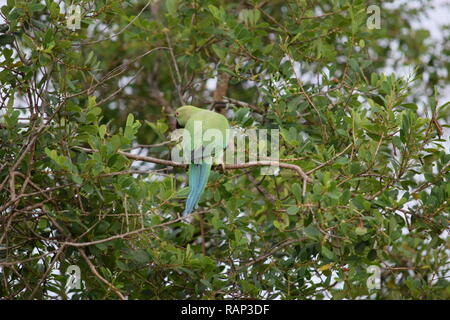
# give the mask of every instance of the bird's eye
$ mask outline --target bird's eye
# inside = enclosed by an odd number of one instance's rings
[[[179,116],[179,112],[175,112],[177,113],[174,115]]]

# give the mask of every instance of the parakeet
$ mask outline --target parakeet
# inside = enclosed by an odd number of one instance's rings
[[[183,136],[183,147],[190,156],[188,178],[189,176],[189,193],[183,215],[191,213],[198,205],[199,200],[206,186],[214,159],[220,159],[224,149],[228,144],[229,124],[227,119],[222,114],[188,105],[177,108],[175,112],[175,116],[180,126],[185,128],[185,132],[189,137]]]

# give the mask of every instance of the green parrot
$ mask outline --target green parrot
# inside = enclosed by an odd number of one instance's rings
[[[194,208],[197,208],[199,200],[206,186],[211,169],[212,163],[223,155],[223,151],[228,144],[229,126],[228,120],[222,115],[218,113],[188,105],[177,108],[175,112],[175,117],[179,125],[185,129],[185,133],[183,136],[183,149],[188,153],[189,169],[189,194],[186,202],[186,206],[183,214],[186,215],[192,212]],[[185,134],[189,135],[186,138]]]

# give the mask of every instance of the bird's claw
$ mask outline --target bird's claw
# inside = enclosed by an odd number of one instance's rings
[[[185,216],[180,220],[188,224],[191,224],[193,220],[194,217],[191,215],[189,214]]]

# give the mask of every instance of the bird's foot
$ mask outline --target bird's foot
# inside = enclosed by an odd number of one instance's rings
[[[193,216],[190,214],[185,214],[184,211],[181,215],[178,211],[177,214],[177,220],[178,220],[185,223],[190,224],[193,220]]]
[[[194,218],[191,214],[187,214],[189,215],[184,216],[181,221],[182,221],[188,224],[191,224]]]

